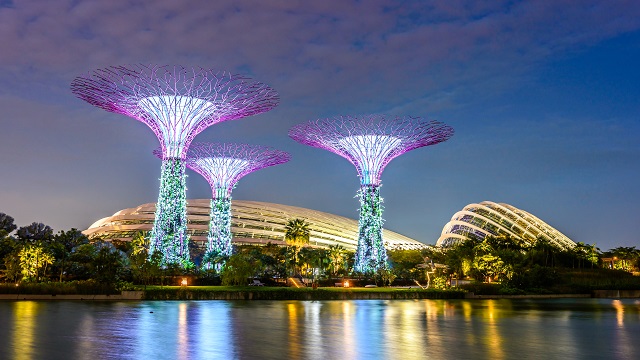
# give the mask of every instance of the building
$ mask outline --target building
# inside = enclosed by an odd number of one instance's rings
[[[511,236],[531,244],[539,238],[545,239],[551,243],[564,249],[573,248],[576,244],[566,236],[540,219],[525,211],[504,203],[496,203],[489,201],[484,201],[478,204],[470,204],[454,214],[451,219],[444,227],[440,237],[437,241],[436,246],[449,246],[467,239],[469,234],[482,238],[489,235],[496,236]]]
[[[285,226],[288,221],[298,218],[306,220],[310,226],[310,245],[325,248],[334,245],[340,245],[349,250],[356,250],[358,235],[358,221],[340,216],[305,208],[262,202],[233,200],[231,207],[233,244],[266,244],[270,242],[275,244],[284,245]],[[98,220],[83,232],[89,239],[118,240],[130,241],[134,234],[139,231],[149,232],[153,227],[156,203],[149,203],[119,211],[111,216]],[[201,247],[206,245],[210,216],[210,199],[195,199],[187,201],[188,232],[192,240],[198,242]],[[385,246],[388,250],[401,249],[423,249],[427,245],[392,231],[384,230],[383,235]]]

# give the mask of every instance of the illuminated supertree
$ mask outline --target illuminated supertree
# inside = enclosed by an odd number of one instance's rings
[[[394,158],[408,151],[421,147],[435,144],[448,140],[453,134],[453,129],[445,124],[434,121],[426,121],[418,117],[393,117],[381,115],[368,115],[364,116],[344,116],[331,119],[321,119],[297,125],[290,129],[289,136],[300,143],[334,152],[350,161],[356,168],[360,178],[361,186],[358,195],[360,203],[359,222],[359,235],[355,261],[355,270],[364,273],[371,273],[387,268],[387,256],[382,237],[382,215],[383,207],[380,195],[381,175],[386,165]]]
[[[210,268],[217,262],[218,271],[223,263],[217,259],[225,258],[231,255],[232,250],[231,241],[231,193],[238,181],[246,175],[264,168],[284,163],[290,160],[290,155],[285,152],[262,146],[244,144],[222,143],[194,143],[188,151],[185,163],[187,167],[202,175],[209,184],[212,190],[211,210],[207,249],[204,259],[205,267]],[[160,151],[156,150],[156,156],[160,155]]]
[[[271,87],[242,76],[195,67],[139,65],[112,67],[96,70],[86,76],[77,77],[71,84],[71,90],[77,97],[105,110],[129,116],[149,126],[158,138],[162,151],[162,164],[159,196],[150,244],[150,255],[157,251],[162,252],[162,265],[176,263],[185,266],[189,264],[188,237],[186,230],[186,210],[185,157],[190,144],[196,135],[209,126],[224,121],[233,120],[268,111],[278,105],[278,94]]]

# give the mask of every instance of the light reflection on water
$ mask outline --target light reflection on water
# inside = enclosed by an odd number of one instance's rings
[[[10,301],[0,302],[0,359],[286,359],[493,359],[533,358],[560,359],[640,359],[640,302],[636,300],[580,299],[558,299],[554,300],[499,300],[289,301],[217,301],[81,302],[58,302]]]

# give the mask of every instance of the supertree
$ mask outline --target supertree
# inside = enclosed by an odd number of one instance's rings
[[[303,144],[331,151],[345,158],[357,168],[361,186],[357,195],[360,201],[359,220],[359,235],[354,267],[357,272],[370,273],[387,268],[387,256],[382,237],[382,215],[383,207],[380,195],[381,175],[385,167],[391,160],[404,153],[417,148],[435,144],[448,140],[453,134],[452,128],[440,122],[434,121],[426,121],[418,117],[396,117],[381,115],[367,115],[363,116],[342,116],[329,119],[320,119],[297,125],[290,129],[289,137]]]
[[[230,143],[193,143],[187,153],[185,162],[186,166],[204,177],[211,187],[212,192],[211,209],[207,248],[204,259],[207,268],[211,268],[217,261],[218,271],[223,263],[219,259],[229,257],[232,251],[231,240],[231,194],[237,183],[243,176],[264,168],[284,163],[290,160],[290,155],[285,152],[262,146]],[[159,148],[154,153],[158,156],[162,156]]]
[[[159,195],[150,244],[150,256],[157,251],[162,252],[162,264],[180,264],[187,267],[189,260],[186,210],[185,157],[190,144],[196,135],[209,126],[224,121],[233,120],[268,111],[278,105],[279,97],[275,90],[266,85],[243,76],[196,67],[139,65],[104,68],[74,79],[70,88],[77,97],[105,110],[131,117],[149,126],[158,138],[162,151],[162,164]]]

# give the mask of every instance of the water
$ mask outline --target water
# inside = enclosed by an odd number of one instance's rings
[[[584,299],[557,299],[553,300],[494,300],[294,301],[154,301],[138,302],[8,301],[0,302],[0,359],[323,359],[640,359],[640,300]]]

